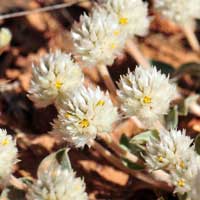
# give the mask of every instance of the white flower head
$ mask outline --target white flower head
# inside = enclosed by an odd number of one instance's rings
[[[102,5],[111,13],[112,13],[117,16],[118,20],[118,22],[122,28],[124,32],[130,36],[134,36],[135,35],[139,36],[143,36],[148,33],[149,26],[150,24],[150,20],[148,17],[148,5],[141,0],[103,0],[105,3]]]
[[[47,171],[43,174],[43,176],[38,179],[37,182],[32,185],[28,192],[26,196],[27,200],[88,200],[88,197],[85,191],[85,185],[84,181],[80,178],[76,178],[74,171],[64,170],[61,167],[56,169]]]
[[[79,91],[75,92],[74,96],[69,100],[62,103],[64,104],[60,107],[59,111],[58,119],[54,121],[54,130],[62,133],[67,140],[72,143],[77,147],[83,147],[85,144],[90,146],[90,142],[95,139],[98,134],[108,133],[111,130],[113,122],[115,122],[118,118],[117,108],[113,106],[108,93],[103,93],[98,87],[94,90],[90,88],[86,88],[82,87]]]
[[[176,88],[174,84],[170,83],[169,78],[167,77],[159,71],[157,71],[156,67],[152,67],[145,69],[141,66],[136,68],[134,73],[130,72],[126,75],[121,77],[119,84],[118,82],[119,89],[118,94],[122,102],[122,108],[125,112],[127,116],[137,116],[142,122],[146,127],[151,127],[154,122],[159,119],[164,115],[167,114],[170,104],[170,103],[176,94]]]
[[[0,31],[0,48],[5,46],[9,44],[12,38],[12,34],[8,28],[1,28]]]
[[[14,141],[10,135],[7,135],[7,131],[2,129],[0,129],[0,184],[6,184],[7,180],[8,180],[10,175],[12,172],[13,165],[17,162],[17,150],[15,141]]]
[[[147,165],[150,170],[164,169],[171,170],[182,170],[188,168],[188,165],[190,165],[191,157],[194,153],[193,147],[191,147],[193,140],[189,137],[185,135],[185,131],[181,131],[173,130],[169,131],[169,132],[165,130],[160,130],[159,135],[159,139],[157,139],[153,138],[148,141],[146,145],[146,154],[144,157],[145,160]]]
[[[193,180],[191,190],[189,193],[189,198],[190,196],[191,200],[199,200],[200,194],[200,168],[197,173],[197,174]]]
[[[195,19],[199,19],[200,17],[200,0],[155,0],[155,8],[159,11],[160,11],[163,16],[167,18],[180,25],[191,25]]]
[[[32,70],[33,72],[33,78],[32,78],[28,97],[34,102],[37,107],[44,107],[54,103],[58,105],[61,100],[69,96],[82,84],[83,80],[83,75],[80,67],[72,60],[71,55],[65,54],[58,50],[54,53],[50,53],[45,56],[41,58],[40,62],[37,66],[33,66]]]
[[[72,37],[74,41],[75,50],[80,56],[82,60],[88,66],[93,66],[99,64],[111,65],[116,57],[122,50],[124,46],[126,36],[120,31],[120,27],[118,23],[118,19],[114,15],[110,14],[104,9],[98,7],[92,11],[91,16],[88,16],[85,14],[80,17],[80,24],[76,24],[73,29],[71,33]]]

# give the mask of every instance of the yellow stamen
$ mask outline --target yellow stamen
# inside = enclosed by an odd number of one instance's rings
[[[163,157],[162,156],[158,156],[157,159],[158,161],[162,163],[163,161]]]
[[[112,33],[116,36],[118,36],[120,33],[120,31],[118,30],[116,30]]]
[[[1,143],[3,143],[1,144],[5,146],[9,144],[9,140],[6,138],[4,139],[3,139]]]
[[[122,17],[119,19],[119,24],[124,25],[128,24],[128,18]]]
[[[185,164],[182,160],[180,163],[180,166],[183,170],[185,168]]]
[[[105,101],[103,100],[99,100],[96,105],[97,106],[103,106],[105,103]]]
[[[183,179],[178,180],[178,183],[177,183],[179,187],[184,187],[185,185],[185,180]]]
[[[70,113],[66,113],[65,116],[66,118],[70,118],[72,115]]]
[[[116,46],[113,42],[111,45],[111,49],[115,49],[116,47]]]
[[[146,104],[150,104],[152,102],[152,98],[148,96],[146,96],[143,98],[143,102]]]
[[[89,121],[86,119],[84,119],[80,121],[79,124],[80,124],[82,128],[87,128],[89,125]]]
[[[56,88],[59,89],[62,87],[63,83],[61,83],[61,82],[57,80],[55,84]]]

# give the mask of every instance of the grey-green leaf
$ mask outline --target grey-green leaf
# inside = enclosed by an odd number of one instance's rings
[[[196,152],[200,155],[200,135],[198,135],[195,140],[195,148]]]
[[[168,130],[177,128],[178,124],[178,108],[179,107],[175,106],[171,108],[166,116],[165,115],[166,126]]]

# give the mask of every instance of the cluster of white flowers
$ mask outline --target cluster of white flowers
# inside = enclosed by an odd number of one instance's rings
[[[12,38],[12,35],[9,29],[5,28],[1,28],[0,31],[0,48],[5,46],[9,44]]]
[[[30,187],[28,192],[26,196],[27,200],[87,200],[88,198],[87,194],[85,191],[85,185],[84,181],[80,178],[76,178],[74,172],[66,169],[64,170],[60,168],[62,167],[58,167],[55,171],[55,169],[46,171],[41,177],[39,177],[37,181]]]
[[[7,135],[7,131],[2,129],[0,129],[0,184],[6,184],[9,177],[12,172],[13,165],[17,162],[17,150],[15,141],[14,141],[10,135]]]
[[[159,11],[160,11],[163,16],[171,20],[180,25],[191,25],[195,19],[199,19],[200,17],[200,0],[159,0],[155,0],[155,8]]]
[[[117,108],[113,106],[108,93],[104,93],[98,88],[94,89],[82,87],[79,91],[75,92],[72,98],[63,102],[63,104],[58,111],[58,119],[54,121],[54,132],[58,132],[62,133],[67,140],[72,143],[77,147],[83,147],[85,144],[90,146],[90,142],[95,139],[97,135],[103,133],[108,132],[111,130],[113,122],[114,122],[118,119],[118,115]]]
[[[146,147],[145,155],[143,156],[146,162],[147,166],[150,171],[159,169],[163,169],[169,172],[172,182],[175,187],[174,192],[181,194],[185,194],[186,193],[190,194],[193,189],[192,185],[200,169],[200,157],[194,150],[193,140],[189,137],[185,135],[185,131],[180,131],[174,130],[168,131],[164,130],[160,130],[159,139],[152,138],[147,142]]]
[[[122,104],[122,108],[124,112],[125,112],[127,116],[137,116],[146,127],[151,127],[155,121],[160,119],[163,115],[167,114],[169,109],[170,103],[176,94],[176,86],[170,82],[169,78],[163,74],[154,67],[146,69],[140,66],[136,68],[134,73],[130,72],[126,75],[121,77],[119,84],[118,82],[119,89],[118,94],[121,100]]]
[[[118,18],[118,22],[120,25],[123,32],[129,36],[135,36],[133,35],[143,36],[147,34],[148,32],[149,27],[150,23],[150,19],[148,17],[148,4],[143,2],[142,0],[103,0],[103,5],[107,10]]]
[[[33,78],[32,78],[28,97],[34,102],[36,106],[40,107],[44,107],[54,103],[58,105],[63,98],[68,98],[76,88],[80,87],[83,82],[83,75],[80,67],[72,60],[71,55],[65,54],[58,50],[54,53],[50,53],[41,58],[39,65],[32,67],[33,74]]]
[[[118,23],[118,19],[113,15],[109,13],[105,10],[101,8],[97,8],[93,10],[90,17],[85,14],[80,17],[80,24],[75,25],[72,31],[72,37],[74,41],[75,51],[80,55],[82,60],[84,61],[87,66],[93,66],[98,64],[102,64],[111,65],[116,57],[122,50],[125,42],[124,34],[121,33],[119,24]]]
[[[103,1],[102,4],[97,5],[92,11],[91,16],[88,16],[85,14],[80,17],[80,24],[75,24],[71,34],[74,41],[75,50],[80,56],[87,66],[93,66],[99,64],[111,65],[116,57],[123,49],[126,41],[128,37],[136,35],[143,36],[147,33],[149,28],[150,20],[147,16],[148,14],[147,4],[140,0],[109,0],[107,1]]]

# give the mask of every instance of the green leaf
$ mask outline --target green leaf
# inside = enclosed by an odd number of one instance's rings
[[[123,163],[127,168],[135,170],[142,170],[146,168],[143,166],[132,162],[127,159],[123,159]]]
[[[120,146],[125,149],[134,154],[140,156],[140,154],[142,150],[141,148],[134,144],[130,143],[130,139],[124,134],[123,134],[120,139]]]
[[[188,74],[198,76],[200,76],[200,63],[188,63],[181,65],[176,71],[173,75],[173,76],[178,77],[183,75],[184,74]]]
[[[38,168],[37,175],[38,173],[38,178],[42,177],[45,171],[49,171],[51,169],[55,169],[59,167],[61,167],[63,169],[67,169],[71,171],[72,170],[70,161],[68,155],[68,149],[64,148],[65,149],[58,150],[58,151],[51,154],[44,158],[40,164]]]
[[[173,74],[173,73],[175,70],[171,65],[160,61],[152,60],[151,61],[151,65],[155,66],[158,70],[161,70],[161,72],[167,75],[170,74],[170,75]]]
[[[200,156],[200,135],[198,135],[195,140],[195,150]]]
[[[198,100],[199,96],[200,95],[192,95],[190,96],[185,99],[178,105],[178,109],[179,115],[183,116],[187,116],[189,111],[189,107],[190,105],[195,103],[196,104]]]
[[[150,139],[151,138],[159,139],[159,132],[156,130],[150,130],[143,132],[133,137],[130,141],[131,144],[136,144],[134,145],[140,146],[145,145]]]
[[[166,116],[165,115],[166,126],[168,130],[177,128],[178,124],[178,108],[179,107],[175,106],[171,108]]]

